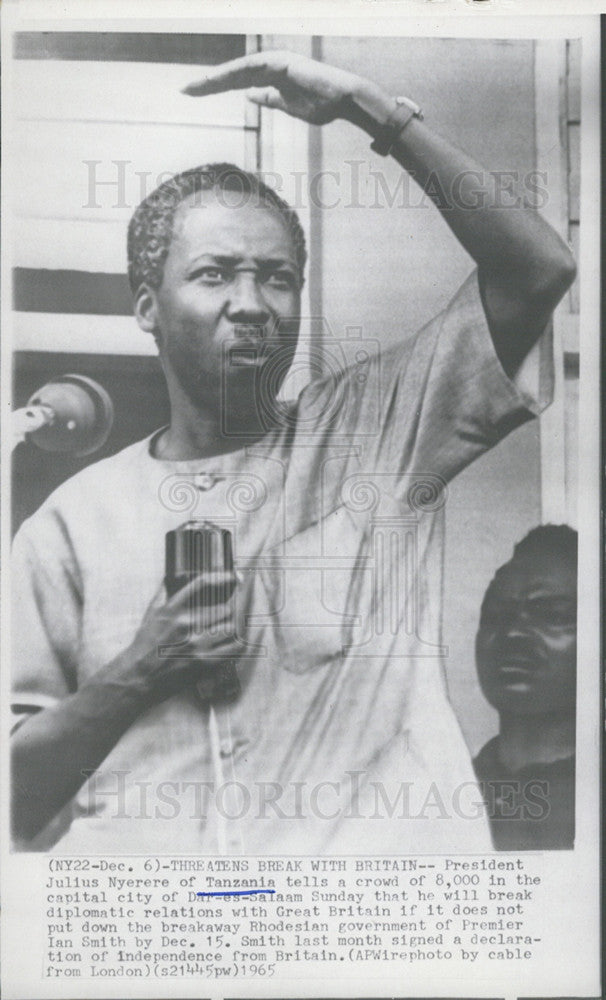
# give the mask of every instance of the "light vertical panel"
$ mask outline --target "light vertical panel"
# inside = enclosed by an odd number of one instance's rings
[[[261,108],[260,137],[260,170],[268,185],[274,188],[297,212],[305,234],[309,254],[321,252],[319,247],[310,246],[310,207],[307,192],[309,177],[309,138],[310,126],[302,121],[277,111]],[[312,355],[311,331],[313,312],[313,306],[310,300],[310,283],[306,281],[301,298],[301,325],[298,349],[289,375],[281,389],[282,398],[295,398],[310,378]],[[286,49],[311,57],[311,38],[307,36],[263,36],[261,45],[262,49]],[[318,365],[314,363],[314,374],[319,375]]]
[[[566,60],[565,42],[561,40],[540,40],[535,43],[535,78],[536,154],[537,170],[546,174],[549,197],[541,212],[558,233],[567,233],[565,150],[562,146],[563,87],[565,78]],[[566,520],[567,512],[566,498],[565,403],[563,358],[562,305],[554,314],[553,325],[555,380],[555,393],[553,402],[540,419],[541,449],[541,514],[543,522],[560,523]],[[560,102],[554,101],[553,95],[560,92]]]

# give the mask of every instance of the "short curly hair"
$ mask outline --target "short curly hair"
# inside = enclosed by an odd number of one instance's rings
[[[175,175],[152,192],[136,209],[129,223],[127,245],[129,284],[134,295],[143,282],[156,290],[162,283],[165,262],[172,238],[175,212],[183,200],[201,191],[228,191],[240,195],[239,205],[247,203],[241,199],[255,198],[257,203],[277,210],[286,223],[293,242],[301,284],[307,256],[305,236],[297,213],[271,188],[258,176],[229,163],[213,163],[196,167]]]
[[[553,553],[568,559],[575,565],[578,557],[578,533],[567,524],[544,524],[531,529],[527,535],[514,546],[513,557],[525,555],[534,556],[539,556],[545,553]]]

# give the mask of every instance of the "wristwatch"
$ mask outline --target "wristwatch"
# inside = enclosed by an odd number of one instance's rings
[[[406,97],[400,96],[393,98],[394,106],[385,123],[379,125],[373,115],[359,105],[353,96],[349,95],[343,99],[340,113],[342,117],[363,129],[373,137],[371,145],[372,150],[383,156],[389,155],[398,137],[413,118],[423,119],[423,114],[420,107],[413,101]]]
[[[370,148],[375,152],[383,156],[389,155],[398,137],[413,118],[423,119],[423,113],[418,104],[405,96],[399,96],[395,99],[395,106],[384,125],[380,126],[379,130]]]

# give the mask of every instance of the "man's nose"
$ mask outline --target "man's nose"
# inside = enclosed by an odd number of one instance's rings
[[[257,326],[266,325],[272,316],[265,300],[256,275],[249,273],[238,273],[231,285],[227,310],[227,314],[230,320],[237,324],[248,324]]]

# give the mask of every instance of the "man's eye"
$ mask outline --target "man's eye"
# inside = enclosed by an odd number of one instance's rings
[[[573,627],[576,623],[576,605],[568,602],[562,602],[547,600],[538,600],[530,602],[530,614],[535,621],[547,627],[555,627],[560,628]]]
[[[193,277],[207,284],[218,284],[222,283],[228,279],[227,272],[222,268],[209,266],[199,269],[193,276]]]
[[[576,607],[575,603],[554,601],[550,599],[536,599],[522,602],[512,601],[504,601],[496,603],[487,603],[482,607],[480,625],[487,628],[497,628],[504,627],[521,616],[531,625],[546,628],[573,628],[576,623]]]
[[[295,283],[295,277],[291,272],[281,270],[272,272],[266,276],[266,283],[275,288],[284,289],[291,289]]]

